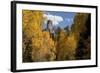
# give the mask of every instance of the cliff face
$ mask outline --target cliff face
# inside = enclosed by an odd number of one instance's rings
[[[77,43],[76,54],[76,59],[90,59],[90,58],[91,52],[90,54],[91,48],[91,18],[90,20],[91,16],[91,15],[87,13],[88,14],[84,13],[85,14],[81,13],[83,14],[79,13],[77,14],[76,15],[74,21],[74,23],[72,27],[72,33],[76,34]]]

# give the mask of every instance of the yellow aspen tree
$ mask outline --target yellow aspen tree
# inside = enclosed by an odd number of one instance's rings
[[[43,61],[53,61],[55,58],[56,57],[55,54],[56,50],[55,52],[55,46],[54,42],[50,36],[49,32],[45,31],[42,31],[42,27],[40,26],[42,26],[43,18],[43,12],[41,11],[25,10],[22,11],[23,15],[23,47],[25,51],[22,52],[24,52],[23,56],[24,60],[22,61],[29,61],[27,62],[32,61],[36,61],[34,62]]]

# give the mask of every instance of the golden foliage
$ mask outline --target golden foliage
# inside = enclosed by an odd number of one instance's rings
[[[55,49],[54,40],[53,42],[52,38],[50,38],[49,32],[45,31],[44,32],[43,30],[42,35],[41,37],[37,37],[32,39],[32,46],[34,47],[38,47],[37,48],[37,51],[34,52],[37,52],[38,52],[38,55],[33,53],[32,56],[33,60],[36,61],[47,61],[48,60],[49,61],[55,59],[56,55],[55,57],[55,51],[56,53]],[[34,48],[33,50],[34,51]],[[36,48],[35,48],[35,49],[36,49]]]
[[[23,15],[23,48],[26,50],[31,50],[30,55],[32,61],[45,61],[49,60],[47,61],[55,59],[56,55],[55,57],[55,47],[54,42],[50,36],[49,32],[44,31],[43,32],[41,28],[43,16],[43,12],[39,11],[25,10],[22,11]],[[26,43],[25,45],[26,42],[27,40],[27,46],[30,48],[25,47]],[[26,54],[29,55],[29,53]]]
[[[82,33],[86,31],[88,29],[84,28],[86,27],[85,23],[87,18],[87,15],[85,14],[80,14],[82,13],[77,14],[74,21],[75,21],[73,26],[72,24],[72,26],[71,31],[66,32],[64,29],[59,30],[59,33],[54,37],[57,39],[52,39],[54,38],[50,37],[51,34],[47,31],[43,31],[42,28],[44,18],[43,17],[43,13],[42,11],[24,10],[22,12],[23,17],[22,15],[22,25],[23,29],[22,27],[23,35],[23,44],[22,42],[23,50],[23,62],[33,62],[48,61],[61,60],[59,61],[64,60],[75,60],[76,49],[79,44],[78,42],[80,41],[80,33]],[[88,58],[90,57],[90,38],[89,36],[88,39],[84,41],[83,40],[83,44],[87,44],[86,48],[89,48],[89,49],[83,51],[85,52],[89,52],[83,57]]]
[[[77,44],[76,42],[77,40],[75,38],[74,34],[70,34],[68,37],[66,34],[67,33],[62,30],[60,33],[59,42],[58,40],[58,45],[56,46],[58,46],[57,50],[58,50],[57,54],[58,52],[57,59],[60,60],[62,59],[63,60],[70,60],[75,59],[75,52]]]

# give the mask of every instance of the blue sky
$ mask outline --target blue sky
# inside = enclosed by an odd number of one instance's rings
[[[74,17],[76,13],[73,12],[55,12],[55,11],[46,11],[44,12],[44,16],[45,16],[55,22],[53,23],[54,26],[58,26],[62,28],[66,27],[66,26],[69,26],[69,27],[72,25],[74,19]],[[54,19],[53,19],[54,16]],[[55,21],[54,21],[55,20]]]

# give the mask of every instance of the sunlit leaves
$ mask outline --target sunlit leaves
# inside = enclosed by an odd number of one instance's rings
[[[23,17],[23,47],[24,49],[23,54],[24,52],[23,57],[25,58],[30,56],[31,60],[34,61],[47,61],[55,59],[56,55],[55,57],[55,51],[56,53],[55,48],[54,41],[53,41],[51,37],[50,39],[50,35],[49,32],[43,31],[42,30],[41,25],[42,27],[43,17],[43,12],[41,11],[23,10],[22,12],[23,16],[22,19]],[[28,61],[29,58],[28,58],[26,59],[24,60],[27,61]]]

